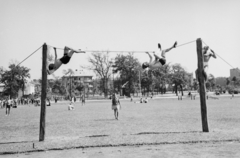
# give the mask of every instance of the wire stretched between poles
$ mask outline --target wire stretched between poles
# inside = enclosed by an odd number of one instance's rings
[[[48,45],[49,47],[54,48],[61,50],[64,50],[64,48],[52,47],[54,46]]]
[[[218,57],[219,57],[227,64],[231,67],[234,68],[234,67],[221,57],[221,56],[214,52]],[[205,45],[208,46],[210,45],[208,45],[202,40]]]
[[[40,46],[40,47],[28,56],[17,65],[18,66],[30,57],[34,54],[41,48],[42,48],[43,45]]]
[[[177,45],[176,48],[181,46],[186,45],[197,41],[195,40],[185,43],[181,44],[182,45]]]
[[[102,51],[98,50],[84,50],[84,52],[103,52],[118,53],[139,53],[152,52],[156,52],[154,51],[133,51],[121,50],[117,51],[119,50],[100,50]],[[182,45],[177,45],[176,48],[181,46],[189,44],[194,42],[197,40],[194,40],[186,43],[180,44]],[[62,48],[54,47],[50,45],[47,45],[53,48],[60,49],[61,50],[65,50]]]

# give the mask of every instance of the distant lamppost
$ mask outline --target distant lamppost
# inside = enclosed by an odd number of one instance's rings
[[[140,70],[138,70],[139,74],[139,83],[140,95],[140,97],[142,93],[141,90],[141,81],[140,74]]]
[[[113,94],[115,90],[114,85],[114,64],[113,66],[114,62],[113,60],[109,62],[111,65],[113,78],[112,87],[113,85]]]
[[[70,99],[72,99],[72,74],[70,72]]]
[[[113,93],[115,91],[114,82],[114,70],[112,70],[113,78]]]
[[[140,94],[141,96],[141,91],[142,93],[141,88],[141,79],[140,70],[138,68],[137,72],[138,70],[139,78],[139,88]],[[133,69],[131,70],[135,70],[137,69]]]

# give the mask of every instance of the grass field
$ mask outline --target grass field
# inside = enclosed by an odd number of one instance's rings
[[[111,100],[99,101],[94,101],[88,102],[83,106],[79,103],[75,103],[75,110],[71,111],[67,111],[67,103],[58,103],[46,108],[46,133],[44,142],[38,142],[39,136],[40,107],[28,106],[19,106],[15,109],[11,109],[11,116],[5,116],[5,109],[0,109],[0,154],[11,154],[15,153],[54,150],[81,148],[102,147],[114,147],[156,145],[161,145],[209,143],[230,143],[228,142],[240,143],[240,98],[231,99],[228,97],[224,97],[217,100],[211,99],[207,100],[207,105],[209,133],[203,133],[202,130],[200,104],[199,98],[195,100],[186,99],[179,101],[176,99],[152,99],[146,104],[136,104],[127,100],[121,100],[122,108],[120,112],[119,120],[115,120],[113,112],[111,109]]]

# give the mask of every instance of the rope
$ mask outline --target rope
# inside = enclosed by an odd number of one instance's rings
[[[151,52],[155,52],[153,51],[114,51],[108,50],[104,51],[90,50],[85,50],[85,52],[109,52],[116,53],[117,52],[122,53],[126,52],[124,53],[132,53],[130,52],[135,53],[140,53]]]
[[[221,56],[214,52],[218,57],[219,57],[226,63],[231,67],[234,68],[234,67],[221,57]],[[208,46],[203,40],[202,41],[206,46]]]
[[[122,50],[124,51],[110,50],[105,50],[101,51],[97,50],[83,50],[81,51],[88,52],[108,52],[117,53],[115,52],[123,53],[127,53],[125,52],[130,53],[132,52],[133,53],[139,53],[152,52],[156,52],[154,51],[128,51]],[[196,41],[197,40],[194,40],[186,43],[180,44],[182,45],[177,45],[176,48],[181,46],[189,44]],[[47,45],[53,48],[60,49],[60,50],[64,50],[65,49],[61,48],[54,47],[50,45]]]
[[[18,66],[26,60],[31,56],[37,52],[41,47],[42,49],[42,44],[41,46],[27,57],[23,60],[16,66]]]
[[[54,47],[50,45],[47,45],[53,48],[60,49],[60,50],[64,50],[64,48],[60,48]]]
[[[180,45],[177,45],[176,48],[184,45],[189,44],[196,41],[197,40],[194,40]]]

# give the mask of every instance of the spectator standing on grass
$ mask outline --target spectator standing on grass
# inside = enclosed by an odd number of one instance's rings
[[[0,107],[3,108],[3,102],[4,101],[0,100]]]
[[[82,95],[82,107],[84,103],[85,106],[85,97],[86,96]]]
[[[56,96],[55,98],[55,102],[56,104],[58,100]]]
[[[47,98],[46,101],[46,106],[51,106],[50,100]]]
[[[12,101],[13,102],[11,98],[9,96],[8,102],[7,100],[6,111],[6,116],[10,115],[10,109],[12,105]]]
[[[117,119],[118,121],[119,111],[121,107],[121,105],[119,99],[116,94],[113,93],[112,98],[112,110],[114,110],[114,115],[116,120]]]

